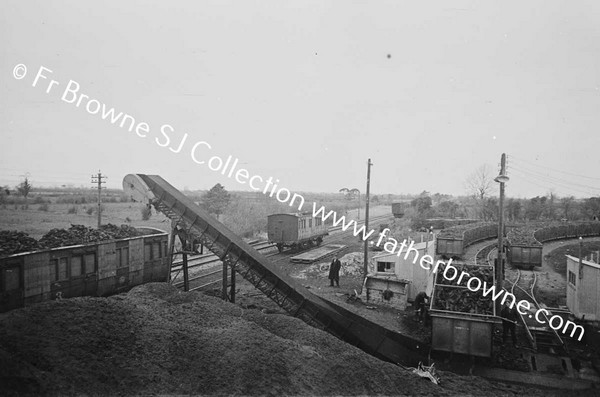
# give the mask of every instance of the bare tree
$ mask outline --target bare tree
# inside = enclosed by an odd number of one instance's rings
[[[488,198],[493,186],[493,180],[491,168],[486,164],[484,164],[479,167],[470,175],[469,175],[465,181],[465,186],[468,192],[475,200],[479,202],[480,212],[480,217],[484,218],[486,198]]]
[[[485,199],[489,194],[492,189],[493,184],[493,180],[492,175],[490,168],[486,163],[478,168],[466,179],[465,184],[466,188],[471,195],[475,198],[479,200]]]

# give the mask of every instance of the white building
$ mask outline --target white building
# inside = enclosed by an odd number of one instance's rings
[[[412,302],[420,291],[425,291],[430,297],[433,287],[432,271],[423,269],[419,264],[420,257],[427,254],[435,258],[435,238],[434,240],[417,243],[413,242],[413,249],[405,260],[406,248],[399,256],[395,253],[384,252],[372,258],[363,290],[367,301],[380,304],[386,304],[401,310],[405,309],[408,302]]]
[[[567,306],[577,319],[598,322],[600,321],[600,265],[592,261],[582,259],[580,267],[579,258],[567,255]]]

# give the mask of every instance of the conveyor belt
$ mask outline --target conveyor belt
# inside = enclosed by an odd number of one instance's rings
[[[176,222],[188,235],[192,235],[225,263],[293,316],[297,317],[309,324],[328,332],[376,357],[392,362],[415,366],[421,361],[427,362],[428,346],[419,341],[383,327],[313,294],[296,281],[280,271],[274,264],[188,198],[159,176],[138,174],[129,174],[123,180],[124,189],[134,200],[150,204]]]

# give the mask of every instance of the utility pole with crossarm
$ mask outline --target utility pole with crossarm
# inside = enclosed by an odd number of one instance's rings
[[[107,178],[108,177],[102,175],[100,171],[100,169],[97,175],[92,175],[92,179],[91,183],[96,185],[97,183],[97,187],[93,187],[93,189],[98,189],[98,207],[97,211],[98,215],[98,223],[97,227],[100,228],[101,224],[101,195],[102,185],[106,182],[102,180]]]

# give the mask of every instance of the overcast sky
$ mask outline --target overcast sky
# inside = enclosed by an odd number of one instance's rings
[[[90,185],[90,175],[100,170],[109,176],[109,187],[120,187],[123,176],[129,173],[159,174],[178,188],[207,189],[219,181],[229,190],[249,190],[248,186],[194,162],[190,153],[195,143],[204,141],[212,147],[197,146],[197,160],[232,156],[253,176],[279,178],[279,185],[294,191],[336,192],[343,187],[365,190],[367,158],[373,161],[371,188],[373,193],[417,193],[423,190],[464,195],[464,179],[484,163],[497,175],[501,153],[508,154],[508,196],[542,195],[551,190],[560,195],[590,196],[600,194],[600,2],[596,1],[287,1],[3,1],[0,10],[0,184],[16,185],[27,172],[34,185]],[[86,110],[85,97],[79,107],[60,99],[71,79],[80,84],[79,93],[149,125],[145,139]],[[12,76],[16,64],[27,65],[27,74],[20,80]],[[49,70],[35,87],[31,86],[41,65]],[[166,124],[171,125],[169,147],[159,129]],[[185,134],[189,134],[179,154],[168,149],[177,147]],[[59,82],[46,93],[50,79]]]

